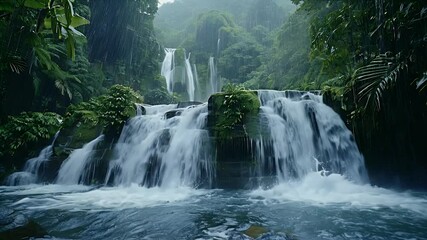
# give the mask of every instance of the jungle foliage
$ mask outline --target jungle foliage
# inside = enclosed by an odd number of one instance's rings
[[[7,115],[18,114],[23,111],[53,111],[63,114],[68,105],[86,101],[105,92],[107,88],[115,84],[131,86],[136,90],[142,92],[162,86],[157,69],[159,48],[154,35],[153,21],[157,8],[157,0],[118,1],[58,0],[54,1],[42,0],[6,0],[0,2],[0,47],[6,51],[0,51],[0,94],[1,102],[0,121],[4,121]]]
[[[16,116],[9,116],[6,123],[0,126],[0,157],[8,156],[13,157],[17,151],[29,150],[25,147],[49,140],[58,131],[61,124],[62,118],[60,115],[53,113],[37,113],[24,112]]]

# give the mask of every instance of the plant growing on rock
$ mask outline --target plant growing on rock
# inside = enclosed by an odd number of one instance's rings
[[[120,85],[113,85],[109,90],[107,94],[102,96],[99,98],[100,106],[100,112],[99,116],[104,126],[106,134],[119,134],[123,126],[128,119],[136,115],[136,110],[135,103],[142,103],[142,97],[133,90],[131,88]]]
[[[81,124],[91,127],[102,126],[105,134],[119,134],[125,122],[136,114],[135,103],[142,103],[142,97],[131,88],[120,85],[114,85],[108,90],[107,94],[91,99],[89,102],[84,102],[77,105],[73,105],[69,107],[64,120],[63,128],[69,128],[82,125]]]
[[[236,129],[237,131],[241,127],[246,135],[245,127],[244,124],[248,117],[252,115],[256,115],[258,112],[260,107],[260,103],[258,98],[255,92],[246,90],[242,86],[238,85],[229,84],[223,87],[224,92],[217,94],[213,95],[213,103],[215,111],[217,112],[216,117],[215,126],[214,126],[217,137],[229,137]]]

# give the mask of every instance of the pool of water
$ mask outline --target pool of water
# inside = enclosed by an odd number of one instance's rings
[[[388,239],[427,239],[427,193],[419,192],[398,192],[366,185],[357,185],[347,181],[337,174],[324,177],[314,174],[300,181],[284,183],[270,189],[244,190],[198,190],[184,187],[171,189],[157,188],[143,188],[138,186],[97,188],[85,186],[37,185],[14,187],[0,187],[0,202],[1,206],[35,221],[48,233],[44,238],[55,239]]]

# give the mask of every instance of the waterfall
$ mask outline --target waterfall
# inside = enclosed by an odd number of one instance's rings
[[[83,148],[74,150],[66,160],[62,164],[59,171],[56,183],[61,184],[71,185],[75,185],[84,183],[89,178],[91,173],[87,171],[93,168],[89,167],[91,161],[94,154],[94,150],[98,143],[104,139],[103,135],[99,136],[99,137],[84,145]]]
[[[217,57],[219,57],[220,49],[220,44],[221,40],[218,36],[217,45]]]
[[[167,89],[169,93],[173,93],[174,76],[175,62],[175,58],[174,56],[176,49],[168,48],[164,48],[165,53],[165,57],[163,63],[162,62],[161,75],[166,78]]]
[[[320,172],[322,175],[339,174],[356,183],[367,183],[368,179],[363,160],[352,135],[338,115],[329,107],[325,105],[319,92],[258,90],[258,95],[261,105],[258,118],[254,117],[251,124],[245,125],[248,135],[243,137],[230,134],[230,142],[224,141],[227,148],[221,148],[209,134],[208,121],[208,104],[188,106],[184,104],[158,105],[154,106],[137,104],[137,115],[126,123],[120,137],[112,150],[108,149],[108,157],[104,159],[105,149],[99,143],[105,139],[102,135],[78,149],[73,151],[60,167],[56,180],[57,184],[91,184],[100,180],[111,186],[129,186],[136,184],[146,187],[158,187],[171,188],[183,186],[190,187],[209,187],[213,186],[226,187],[240,181],[242,187],[259,184],[270,184],[276,181],[286,183],[290,181],[303,179],[312,173]],[[8,179],[8,185],[18,185],[36,183],[40,180],[38,174],[43,174],[42,167],[52,153],[52,145],[43,150],[37,158],[28,160],[23,172],[13,174]],[[223,114],[222,112],[212,113],[213,107],[210,114]],[[231,154],[230,149],[235,152]]]
[[[215,63],[215,58],[210,56],[208,65],[209,67],[209,75],[210,75],[209,79],[210,83],[210,87],[211,87],[208,95],[210,96],[211,95],[220,91],[218,82],[217,77],[217,71]]]
[[[194,80],[196,88],[195,97],[196,100],[200,100],[203,99],[201,90],[200,85],[199,79],[198,75],[197,66],[196,64],[193,64],[193,70],[192,68],[193,72]]]
[[[194,101],[195,99],[195,84],[193,75],[190,61],[191,53],[190,54],[189,52],[188,57],[185,58],[185,67],[187,75],[187,91],[189,98],[190,101]]]
[[[166,80],[167,91],[171,94],[174,92],[174,84],[177,82],[185,84],[188,96],[188,101],[194,101],[195,99],[196,87],[196,83],[194,78],[193,71],[190,61],[191,53],[189,53],[187,57],[184,49],[184,62],[176,62],[175,58],[175,54],[178,49],[172,48],[165,48],[165,57],[162,64],[161,74]],[[181,66],[184,66],[183,70],[181,70]],[[178,79],[174,79],[177,77],[178,75]]]
[[[53,144],[60,132],[57,132],[51,144],[42,150],[37,157],[29,159],[25,164],[24,168],[22,172],[17,172],[10,175],[6,180],[6,185],[13,186],[33,184],[39,182],[39,176],[42,172],[41,168],[44,164],[50,158],[53,153],[52,148],[53,150]]]
[[[146,115],[138,116],[130,120],[123,131],[115,150],[115,159],[111,163],[106,179],[107,184],[124,185],[139,184],[146,187],[160,186],[165,187],[187,186],[196,187],[202,185],[209,186],[213,176],[213,171],[209,135],[206,129],[207,105],[203,104],[182,109],[177,109],[175,105],[146,106]],[[176,115],[169,118],[167,113],[173,113]]]
[[[322,102],[322,97],[316,94],[293,91],[280,92],[276,91],[260,90],[258,94],[262,105],[260,115],[261,121],[266,123],[269,134],[256,144],[261,166],[259,175],[264,175],[273,168],[273,172],[277,175],[279,182],[288,181],[294,179],[300,179],[309,173],[322,169],[325,174],[338,173],[355,182],[366,183],[368,179],[363,158],[358,149],[353,136],[337,113]]]

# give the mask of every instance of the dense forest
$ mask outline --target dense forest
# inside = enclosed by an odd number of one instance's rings
[[[325,101],[337,111],[353,131],[363,154],[373,183],[406,187],[426,187],[427,161],[425,155],[427,127],[427,6],[423,1],[397,0],[356,1],[346,0],[246,0],[182,0],[162,5],[158,10],[157,0],[94,1],[86,0],[6,0],[0,2],[0,99],[0,172],[2,176],[22,167],[25,158],[38,152],[61,127],[72,120],[101,122],[112,131],[120,131],[120,127],[132,114],[127,111],[127,104],[134,100],[151,104],[175,102],[189,100],[179,94],[169,95],[160,72],[165,47],[182,49],[191,54],[191,63],[197,66],[199,78],[208,81],[208,63],[210,57],[214,57],[222,85],[231,84],[247,89],[277,89],[322,90]],[[118,116],[110,112],[115,109],[126,109],[126,114]],[[130,96],[126,100],[120,101],[121,96]]]

